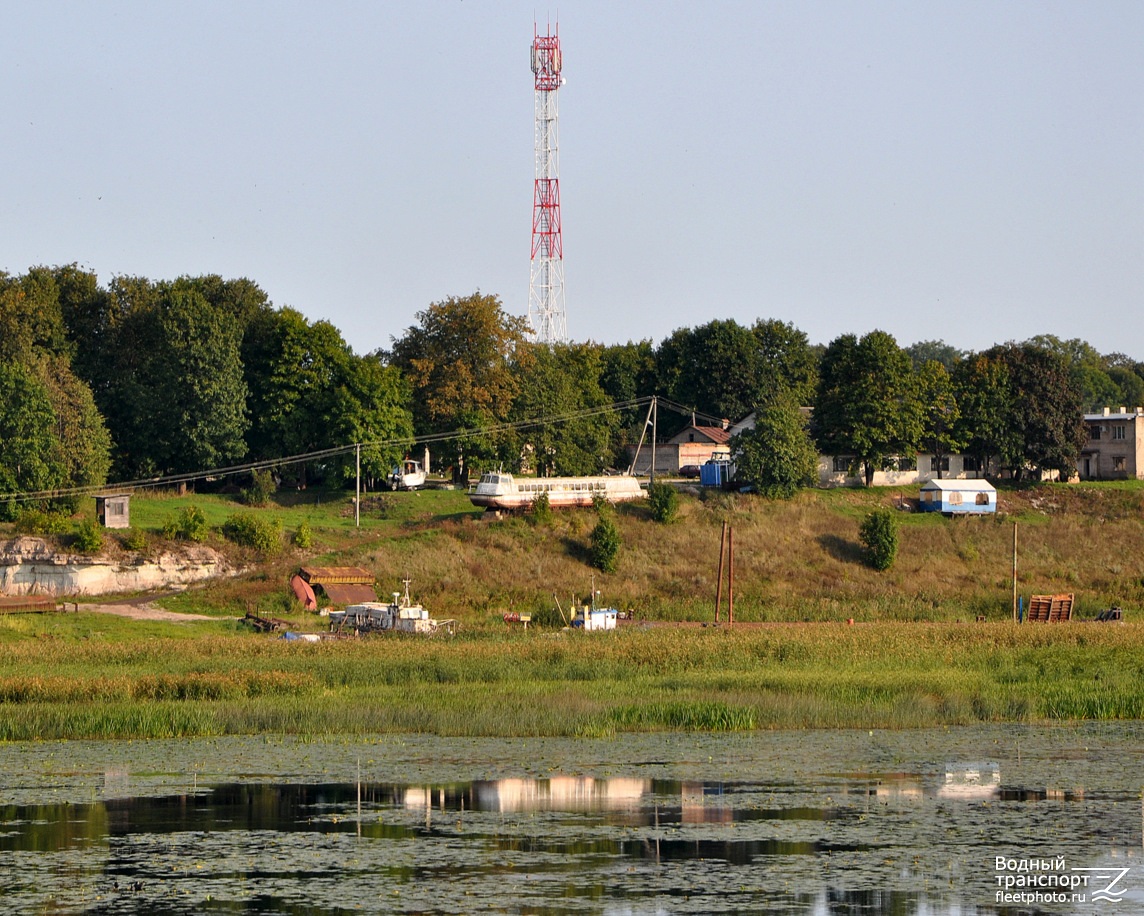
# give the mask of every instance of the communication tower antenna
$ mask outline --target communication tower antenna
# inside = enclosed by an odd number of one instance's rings
[[[558,162],[558,91],[564,80],[562,76],[562,56],[557,26],[556,34],[540,36],[534,23],[534,39],[531,50],[531,67],[534,74],[535,98],[535,171],[528,320],[531,332],[537,341],[550,344],[566,342],[567,337],[565,308]]]

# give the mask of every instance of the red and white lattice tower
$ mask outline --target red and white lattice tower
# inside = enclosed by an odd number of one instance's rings
[[[567,337],[565,308],[558,164],[558,90],[563,83],[561,50],[558,34],[540,36],[534,26],[534,39],[531,50],[531,65],[535,80],[535,173],[531,255],[531,269],[528,318],[531,331],[537,341],[550,344],[564,342]]]

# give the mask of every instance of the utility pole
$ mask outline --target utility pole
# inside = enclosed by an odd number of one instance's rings
[[[355,497],[355,527],[360,527],[360,510],[361,488],[361,463],[360,459],[361,453],[361,444],[357,443],[355,448],[356,456]]]
[[[1018,622],[1017,567],[1017,522],[1014,520],[1013,531],[1012,560],[1012,619],[1014,623]]]
[[[652,431],[651,454],[651,463],[649,483],[653,486],[655,482],[657,439],[657,428],[658,396],[652,396]]]

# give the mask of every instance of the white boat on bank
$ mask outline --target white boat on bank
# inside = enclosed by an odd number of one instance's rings
[[[414,490],[424,486],[426,479],[426,471],[418,460],[406,459],[399,465],[394,467],[386,479],[390,490]]]
[[[587,507],[592,505],[594,498],[600,497],[612,503],[636,500],[646,496],[637,479],[628,475],[575,477],[519,478],[504,472],[490,472],[482,475],[475,488],[470,491],[470,500],[475,506],[508,511],[528,509],[541,493],[547,495],[550,507]]]

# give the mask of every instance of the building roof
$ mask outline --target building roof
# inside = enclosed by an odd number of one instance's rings
[[[372,585],[375,580],[374,575],[367,570],[357,567],[302,567],[299,572],[303,579],[312,585],[343,584],[365,584]]]
[[[372,585],[356,584],[338,584],[326,583],[320,586],[330,601],[336,604],[350,605],[365,602],[376,602],[378,597]]]
[[[730,431],[721,427],[692,425],[684,429],[669,441],[673,443],[681,444],[687,441],[687,436],[697,434],[701,435],[714,444],[728,444],[731,437]]]
[[[981,479],[931,479],[922,485],[921,490],[939,490],[943,492],[985,492],[992,493],[996,490],[987,480]]]
[[[1084,414],[1084,418],[1085,422],[1095,422],[1103,420],[1133,420],[1143,415],[1140,409],[1132,409],[1124,411],[1104,413],[1088,413]]]

